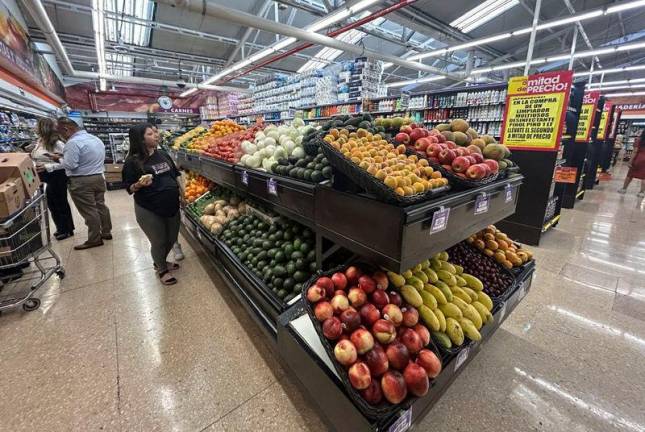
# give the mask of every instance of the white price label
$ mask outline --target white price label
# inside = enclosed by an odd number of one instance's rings
[[[278,195],[277,188],[277,180],[273,178],[269,178],[267,181],[267,192],[271,195],[277,196]]]
[[[447,226],[450,212],[450,208],[441,207],[440,209],[436,211],[433,215],[430,231],[431,235],[438,232],[445,230]]]
[[[467,359],[469,355],[470,348],[466,347],[459,352],[455,360],[455,366],[454,371],[457,371],[463,364]]]
[[[388,432],[403,432],[407,431],[410,427],[412,422],[412,417],[411,408],[402,413],[398,419],[388,428]]]
[[[512,191],[512,187],[509,183],[505,188],[505,203],[508,203],[512,201],[513,197]]]
[[[248,186],[248,181],[249,183],[248,176],[248,172],[245,170],[244,169],[241,173],[241,182],[246,186]]]
[[[475,204],[475,209],[474,214],[477,215],[487,213],[489,209],[489,202],[490,200],[489,196],[486,192],[482,192],[481,194],[477,196]]]

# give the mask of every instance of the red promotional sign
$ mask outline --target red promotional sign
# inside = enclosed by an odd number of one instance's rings
[[[573,71],[558,71],[525,76],[513,77],[509,80],[501,138],[502,143],[512,149],[540,151],[553,151],[559,148],[572,83]]]
[[[604,104],[599,125],[598,127],[598,131],[596,139],[599,140],[604,140],[607,134],[607,131],[610,126],[610,116],[612,109],[614,103],[607,101]]]
[[[596,109],[600,95],[600,91],[592,91],[584,94],[583,101],[580,113],[575,141],[578,142],[588,142],[590,138],[592,129],[595,119]]]
[[[575,184],[577,175],[577,167],[564,167],[560,166],[555,169],[554,179],[556,183],[564,183]]]

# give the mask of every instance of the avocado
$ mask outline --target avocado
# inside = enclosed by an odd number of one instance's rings
[[[332,170],[331,166],[326,166],[326,167],[322,169],[321,173],[323,177],[327,179],[331,179],[333,174],[333,170]]]

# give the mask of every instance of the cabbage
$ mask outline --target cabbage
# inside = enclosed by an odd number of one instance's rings
[[[240,162],[241,164],[246,166],[248,163],[248,159],[252,156],[249,154],[245,154],[241,156]]]
[[[275,130],[278,128],[274,125],[272,124],[268,126],[264,129],[265,134],[266,133],[267,133],[271,131]]]
[[[271,138],[275,141],[277,141],[278,140],[280,135],[278,131],[276,130],[271,130],[266,134],[269,139],[269,137]]]
[[[291,154],[292,157],[299,159],[301,159],[305,157],[305,153],[303,148],[301,147],[295,147],[292,153]]]
[[[276,147],[272,145],[269,145],[263,149],[263,155],[268,158],[273,156],[273,155],[275,151]]]
[[[252,143],[249,141],[244,141],[241,143],[241,147],[245,154],[253,154],[257,149],[256,145]]]
[[[303,136],[298,136],[295,141],[296,145],[300,146],[302,144]]]
[[[301,136],[301,134],[295,129],[294,129],[290,131],[289,136],[294,140],[299,136]]]
[[[269,138],[263,138],[265,139],[256,142],[256,147],[258,150],[263,148],[266,147],[266,140]]]
[[[256,142],[265,138],[265,135],[263,131],[259,131],[255,134],[255,138]]]
[[[253,154],[255,155],[251,156],[247,159],[247,163],[249,167],[256,168],[257,168],[260,166],[261,162],[260,158],[256,155],[258,154]]]
[[[298,132],[300,135],[304,135],[310,127],[308,126],[301,126],[299,127],[298,128]]]
[[[276,144],[277,138],[267,137],[264,141],[264,146],[266,147],[271,146],[275,146]]]
[[[284,144],[285,142],[290,140],[290,139],[289,135],[281,135],[278,141],[280,145],[284,146]]]
[[[262,166],[265,170],[270,171],[271,171],[271,169],[272,165],[276,163],[276,161],[273,157],[265,159],[262,163]]]
[[[287,151],[282,147],[276,147],[276,148],[273,154],[273,158],[277,159],[286,158],[287,156]]]
[[[278,131],[280,135],[284,135],[289,133],[291,129],[292,128],[286,125],[282,125],[278,127]]]
[[[283,147],[288,155],[290,155],[294,149],[295,149],[296,145],[293,141],[289,140],[283,144]]]
[[[302,118],[296,117],[295,119],[294,117],[293,123],[292,121],[293,126],[298,127],[304,126],[304,121]]]

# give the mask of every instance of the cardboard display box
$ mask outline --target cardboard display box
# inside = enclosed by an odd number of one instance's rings
[[[0,184],[0,218],[6,218],[19,210],[23,207],[25,200],[25,194],[21,179],[17,178],[10,178]]]
[[[108,174],[106,173],[118,173],[120,174],[123,170],[123,164],[105,164],[104,167],[106,175]]]
[[[2,153],[0,156],[0,184],[11,178],[21,179],[21,181],[24,191],[25,198],[30,198],[34,196],[38,190],[41,183],[33,162],[28,153]]]

